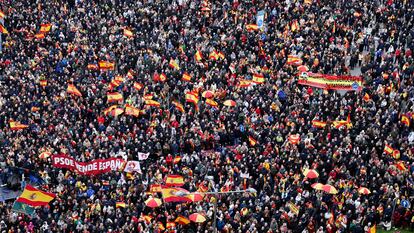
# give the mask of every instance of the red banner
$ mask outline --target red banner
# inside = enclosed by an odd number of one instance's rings
[[[52,163],[54,167],[59,168],[66,168],[76,172],[83,175],[96,175],[112,171],[118,171],[123,168],[124,164],[126,161],[120,158],[97,159],[89,162],[79,162],[72,158],[63,154],[58,155],[52,155]]]

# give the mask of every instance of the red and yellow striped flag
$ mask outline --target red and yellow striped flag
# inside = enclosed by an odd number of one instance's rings
[[[143,88],[143,84],[136,82],[134,82],[134,87],[133,85],[134,89],[135,89],[139,91],[140,90]]]
[[[99,69],[104,70],[114,70],[115,68],[115,63],[106,61],[100,61],[98,62],[99,68]]]
[[[176,187],[172,187],[170,188],[162,188],[162,191],[161,191],[164,202],[192,202],[192,200],[184,194],[190,194],[190,192],[184,189]]]
[[[196,54],[195,52],[195,60],[198,62],[200,62],[203,58],[202,54],[200,50],[197,50]]]
[[[370,100],[370,97],[368,93],[365,93],[364,97],[363,98],[364,101],[367,102]]]
[[[252,82],[258,84],[263,84],[265,81],[264,75],[262,74],[254,74],[253,77]]]
[[[294,55],[288,55],[287,64],[290,65],[294,65],[298,66],[302,64],[303,61],[298,56]]]
[[[183,113],[185,112],[185,110],[182,104],[177,101],[172,101],[172,103],[176,108],[178,110]]]
[[[407,126],[410,127],[410,121],[409,117],[405,114],[402,114],[401,118],[401,122]]]
[[[186,72],[184,72],[182,78],[183,82],[184,81],[190,82],[191,80],[191,76]]]
[[[165,82],[167,79],[167,78],[166,74],[162,73],[163,74],[159,75],[159,79],[161,82]]]
[[[225,59],[225,54],[223,52],[219,52],[218,55],[220,59]]]
[[[184,185],[184,178],[182,176],[178,175],[167,175],[165,179],[165,182],[167,186],[179,187]]]
[[[26,204],[33,207],[42,206],[48,205],[50,201],[52,201],[56,196],[55,194],[42,191],[35,188],[30,185],[26,185],[26,186],[19,198],[16,199],[17,202],[25,203]]]
[[[182,225],[186,225],[190,223],[190,220],[185,217],[180,215],[181,216],[178,216],[175,220],[175,222]]]
[[[207,104],[213,107],[217,107],[218,105],[219,104],[215,101],[211,99],[206,99],[206,104]]]
[[[2,25],[0,23],[0,33],[7,34],[9,33],[6,28]]]
[[[82,95],[80,91],[72,84],[68,84],[67,91],[70,94],[75,95],[81,97]]]
[[[246,26],[246,30],[250,32],[253,31],[257,31],[259,29],[258,25],[254,24],[247,24]]]
[[[104,115],[108,115],[111,111],[117,108],[117,105],[113,105],[107,108],[103,111]]]
[[[198,98],[198,94],[193,92],[192,90],[191,92],[187,92],[185,96],[186,100],[186,102],[192,102],[190,103],[198,104],[199,99]]]
[[[180,68],[177,61],[175,60],[177,59],[173,59],[171,58],[169,63],[169,67],[170,67],[174,69],[179,70]]]
[[[43,34],[48,33],[51,29],[51,24],[49,23],[45,24],[41,24],[41,26],[39,32]]]
[[[155,107],[160,107],[160,103],[154,100],[145,100],[145,105]]]
[[[125,105],[125,110],[124,114],[127,115],[131,115],[137,117],[139,116],[140,112],[140,110],[139,109],[128,104]]]
[[[47,86],[47,80],[40,80],[39,82],[40,86],[44,87]]]
[[[134,33],[130,30],[126,28],[123,29],[123,34],[125,37],[129,37],[130,38],[134,36]]]
[[[325,127],[327,123],[322,121],[314,120],[312,122],[312,126],[316,128],[323,128]]]
[[[4,18],[5,17],[5,13],[4,12],[0,10],[0,19]]]
[[[251,136],[249,136],[248,139],[251,146],[255,146],[257,144],[257,140],[255,139]]]
[[[118,75],[116,76],[115,77],[113,80],[112,79],[110,85],[113,87],[117,87],[123,83],[124,82],[124,78],[122,76]]]
[[[251,86],[252,82],[251,80],[240,80],[238,86],[238,87],[245,88]]]
[[[209,56],[209,59],[212,60],[218,60],[219,59],[219,55],[218,54],[215,50],[211,52]]]
[[[124,202],[116,202],[116,208],[125,208],[126,207],[126,203]]]
[[[121,94],[117,92],[112,92],[114,93],[107,93],[107,102],[109,103],[121,101],[123,100],[123,98],[122,94]]]
[[[19,122],[12,120],[9,121],[10,129],[13,130],[18,130],[25,129],[29,127],[28,125],[22,124]]]

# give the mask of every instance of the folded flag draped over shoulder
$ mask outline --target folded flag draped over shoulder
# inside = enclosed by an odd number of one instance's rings
[[[81,97],[82,95],[80,91],[72,84],[68,84],[67,91],[70,95],[71,94]]]
[[[184,189],[175,187],[170,187],[172,188],[162,188],[161,192],[164,200],[164,202],[191,202],[192,200],[188,197],[186,196],[191,193],[190,192]]]
[[[165,182],[167,186],[175,186],[179,187],[184,185],[184,178],[182,176],[178,175],[167,175],[166,179],[165,177]]]
[[[48,205],[49,202],[53,200],[56,196],[55,194],[42,191],[35,188],[30,185],[26,185],[26,186],[19,198],[17,198],[16,202],[20,202],[34,207],[39,206],[43,206]]]
[[[25,129],[29,127],[28,125],[22,124],[19,122],[12,120],[9,121],[9,122],[11,130],[16,130]]]
[[[123,98],[122,94],[121,94],[117,92],[112,92],[114,93],[107,93],[107,99],[108,103],[122,101],[123,99]]]

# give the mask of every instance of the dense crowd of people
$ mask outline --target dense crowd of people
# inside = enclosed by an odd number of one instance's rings
[[[13,199],[0,204],[0,228],[2,232],[213,232],[214,224],[220,232],[367,232],[374,226],[414,229],[414,208],[401,205],[402,200],[412,202],[414,197],[413,180],[414,165],[413,154],[414,132],[411,123],[414,96],[413,73],[414,2],[407,0],[368,1],[348,0],[225,1],[153,0],[138,1],[120,0],[35,1],[3,0],[0,5],[7,34],[3,32],[0,62],[0,162],[8,166],[21,167],[39,173],[46,183],[38,188],[58,195],[48,206],[37,208],[33,217],[12,211]],[[114,171],[95,176],[82,175],[70,170],[53,167],[51,159],[38,157],[44,150],[54,154],[65,154],[79,161],[116,157],[138,160],[138,152],[150,154],[149,158],[141,161],[142,174]],[[159,208],[148,208],[144,202],[150,197],[162,198],[161,194],[150,190],[152,184],[162,184],[169,173],[183,176],[185,183],[181,188],[191,191],[241,190],[256,189],[256,193],[205,195],[202,201],[179,203],[163,203]],[[287,62],[289,54],[296,56],[314,73],[345,75],[361,71],[364,86],[354,91],[326,90],[298,84],[299,72],[296,65]],[[139,116],[109,114],[105,110],[115,104],[123,108],[127,104],[140,109]],[[188,217],[191,213],[201,213],[207,220],[201,223],[169,224],[180,216]],[[265,11],[264,28],[249,30],[245,26],[255,24],[258,11]],[[329,184],[339,190],[336,195],[311,187],[315,183]],[[241,81],[252,80],[256,74],[262,74],[265,81],[241,87]],[[119,92],[124,99],[115,103],[108,103],[107,92]],[[349,115],[352,126],[332,127],[332,121],[345,120]],[[103,70],[95,68],[101,60],[114,63],[116,67]],[[315,169],[320,175],[311,180],[303,175],[304,169]],[[20,130],[10,130],[10,120],[30,126]],[[198,93],[199,102],[189,102],[185,95],[189,92]],[[83,96],[67,93],[68,84],[73,84]],[[383,152],[386,146],[399,151],[399,157]],[[206,91],[213,93],[212,103],[201,95]],[[160,106],[147,106],[148,94]],[[328,123],[323,129],[311,123],[315,120]],[[39,34],[42,24],[51,24],[51,29]],[[299,134],[299,143],[292,143],[288,138]],[[366,187],[371,194],[358,193],[359,187]],[[224,100],[234,100],[234,106],[224,106]],[[189,74],[191,81],[183,80],[183,74]],[[117,201],[125,203],[125,208],[116,206]],[[220,53],[219,58],[209,57],[214,52]],[[400,120],[403,115],[408,118],[408,122]],[[183,104],[182,111],[174,103]]]

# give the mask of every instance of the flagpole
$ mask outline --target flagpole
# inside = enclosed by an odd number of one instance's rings
[[[2,52],[2,37],[3,33],[0,33],[0,52]],[[4,26],[4,19],[2,18],[0,18],[0,24]]]

